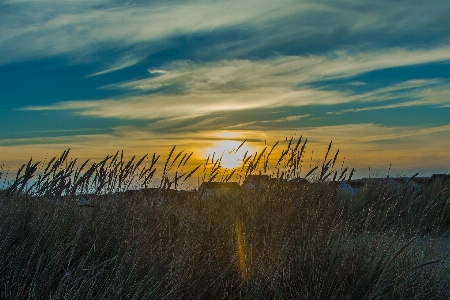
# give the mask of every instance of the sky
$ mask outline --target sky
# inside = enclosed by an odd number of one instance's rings
[[[112,1],[0,0],[0,165],[15,168],[29,159],[41,160],[70,148],[72,156],[82,159],[99,159],[122,149],[129,156],[155,152],[164,157],[175,144],[179,151],[194,152],[192,165],[202,162],[209,153],[227,151],[246,140],[245,151],[261,151],[262,147],[281,141],[276,151],[281,152],[287,139],[309,138],[305,154],[305,166],[319,164],[331,140],[346,164],[356,169],[355,177],[365,177],[371,174],[385,174],[391,165],[392,172],[409,175],[419,172],[423,177],[436,173],[450,173],[450,7],[450,1],[381,0],[371,1],[350,0],[346,1],[229,1]]]

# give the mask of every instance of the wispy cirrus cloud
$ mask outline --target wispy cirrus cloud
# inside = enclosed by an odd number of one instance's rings
[[[278,123],[287,123],[300,120],[300,119],[307,118],[311,116],[311,114],[307,114],[303,115],[298,115],[290,116],[278,119],[264,120],[255,121],[238,124],[226,127],[229,129],[235,129],[243,127],[246,127],[250,125],[262,125],[262,127],[266,127],[271,124]]]
[[[47,106],[32,106],[23,108],[20,110],[29,111],[62,110],[70,110],[79,115],[107,118],[132,119],[147,120],[167,118],[178,118],[182,119],[191,118],[208,115],[219,112],[233,111],[252,110],[260,108],[270,108],[312,104],[323,99],[323,103],[338,103],[344,99],[337,93],[311,90],[285,91],[274,89],[265,89],[256,93],[248,92],[244,92],[233,95],[211,94],[171,95],[155,95],[132,97],[128,97],[124,99],[112,100],[80,101],[70,101],[62,102]]]
[[[0,29],[1,63],[31,58],[59,55],[90,59],[99,52],[110,49],[132,49],[133,53],[142,54],[180,46],[176,38],[190,36],[192,45],[186,48],[187,58],[203,59],[207,57],[217,59],[219,53],[224,58],[240,58],[247,56],[265,57],[278,53],[294,55],[320,53],[342,49],[372,49],[415,46],[428,47],[448,43],[450,4],[440,1],[409,1],[407,5],[400,1],[381,1],[363,2],[354,0],[345,2],[327,1],[282,1],[272,2],[227,0],[213,3],[209,1],[159,1],[145,2],[133,1],[124,3],[116,1],[80,1],[64,2],[48,0],[44,1],[5,1],[1,4],[0,17],[2,24]],[[195,35],[201,35],[204,42],[195,42]],[[95,59],[102,60],[98,54]]]
[[[131,56],[126,56],[121,58],[120,59],[120,60],[109,66],[108,67],[107,69],[90,74],[86,77],[90,77],[97,76],[107,74],[113,72],[124,69],[137,64],[139,61],[138,59]]]
[[[269,86],[275,87],[292,88],[299,85],[308,84],[315,81],[348,77],[375,70],[427,63],[434,63],[444,61],[450,61],[450,46],[443,46],[434,49],[426,50],[415,50],[411,51],[398,48],[379,51],[351,54],[344,52],[337,52],[332,55],[294,56],[280,56],[265,60],[225,60],[208,63],[195,63],[188,61],[179,61],[163,66],[164,70],[149,70],[151,74],[160,72],[160,76],[114,85],[118,88],[147,91],[166,86],[175,86],[184,91],[202,91],[213,90],[225,93],[231,93],[244,90],[256,89]],[[409,84],[419,85],[421,81],[409,81]]]
[[[344,90],[315,88],[310,84],[319,80],[332,80],[338,78],[351,78],[359,74],[390,67],[406,66],[424,63],[433,63],[450,60],[450,48],[442,47],[431,50],[420,50],[412,51],[397,49],[383,52],[379,51],[353,55],[345,53],[337,53],[333,56],[310,56],[306,57],[292,56],[286,57],[282,56],[270,59],[254,61],[244,60],[222,60],[217,62],[199,63],[188,61],[178,61],[154,70],[149,70],[152,76],[146,79],[127,82],[108,86],[109,89],[119,89],[133,91],[139,91],[142,95],[127,96],[123,98],[83,101],[65,101],[46,106],[30,106],[21,109],[29,111],[60,110],[71,110],[76,114],[95,117],[146,120],[159,120],[167,118],[171,120],[195,118],[230,111],[240,111],[287,107],[302,107],[314,105],[329,106],[354,102],[363,103],[379,103],[366,107],[352,108],[329,113],[335,114],[421,105],[445,105],[449,102],[443,91],[439,96],[434,91],[434,96],[429,92],[428,88],[445,85],[445,79],[419,79],[409,80],[363,93],[355,93]],[[399,99],[404,99],[396,103],[378,104]]]
[[[445,107],[450,104],[450,97],[448,97],[450,90],[449,84],[442,80],[438,80],[415,80],[407,81],[384,88],[377,89],[373,91],[359,95],[358,100],[366,104],[371,104],[369,106],[345,109],[337,111],[329,111],[326,113],[330,115],[337,114],[354,113],[368,111],[390,109],[406,107],[424,106],[439,107]],[[398,100],[394,103],[386,104],[383,103],[395,101],[393,100]]]
[[[64,4],[57,1],[47,1],[27,2],[7,1],[3,5],[3,11],[0,15],[4,21],[4,25],[0,30],[0,42],[3,46],[1,53],[4,60],[8,61],[33,56],[45,56],[59,54],[68,54],[93,53],[104,48],[110,48],[112,44],[121,47],[152,41],[159,41],[181,35],[199,32],[207,32],[220,28],[265,21],[287,15],[292,15],[306,5],[291,7],[284,5],[274,5],[252,1],[226,1],[214,3],[203,1],[177,2],[163,2],[118,4],[118,2],[106,1],[93,3],[88,1],[78,1]]]

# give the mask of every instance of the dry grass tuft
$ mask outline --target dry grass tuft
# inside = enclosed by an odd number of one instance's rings
[[[333,170],[338,153],[331,155],[331,142],[322,165],[308,175],[316,180],[311,185],[289,185],[282,179],[298,177],[301,172],[303,155],[306,143],[299,140],[290,142],[277,164],[278,181],[265,189],[227,193],[200,200],[196,197],[181,198],[169,192],[201,167],[186,172],[179,170],[191,155],[173,150],[163,169],[163,178],[157,179],[160,194],[152,195],[124,193],[131,187],[148,187],[155,182],[154,176],[159,156],[153,155],[147,166],[143,164],[147,157],[125,161],[121,152],[89,166],[87,161],[77,167],[76,161],[67,161],[68,150],[45,165],[30,161],[21,168],[7,189],[0,196],[0,297],[4,299],[153,299],[271,299],[275,298],[300,299],[449,299],[450,268],[447,258],[449,251],[448,246],[437,253],[423,237],[432,237],[433,241],[445,239],[450,227],[449,187],[440,182],[415,191],[407,186],[393,190],[385,184],[369,186],[355,196],[341,192],[328,182],[348,179],[353,172]],[[268,170],[268,158],[263,153],[245,158],[246,165],[234,173],[235,179]],[[203,177],[231,179],[220,174],[220,159],[212,160]]]

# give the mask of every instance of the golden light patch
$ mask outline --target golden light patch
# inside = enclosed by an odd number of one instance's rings
[[[236,218],[235,225],[235,235],[236,239],[237,251],[239,263],[239,269],[241,277],[244,281],[247,281],[248,277],[248,267],[246,255],[246,248],[244,236],[244,232],[243,231],[241,222],[239,218]]]
[[[212,147],[205,149],[204,154],[205,158],[214,154],[215,159],[222,157],[221,161],[221,165],[223,168],[232,169],[240,167],[242,165],[244,156],[247,151],[249,154],[253,154],[253,149],[252,149],[244,143],[238,141],[230,140],[223,140],[214,143]]]

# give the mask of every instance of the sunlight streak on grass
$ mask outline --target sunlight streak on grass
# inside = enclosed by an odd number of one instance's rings
[[[236,217],[235,224],[235,233],[236,239],[237,251],[239,262],[239,269],[242,280],[247,281],[248,279],[248,267],[246,255],[246,248],[243,229],[242,228],[242,223],[240,219]]]

